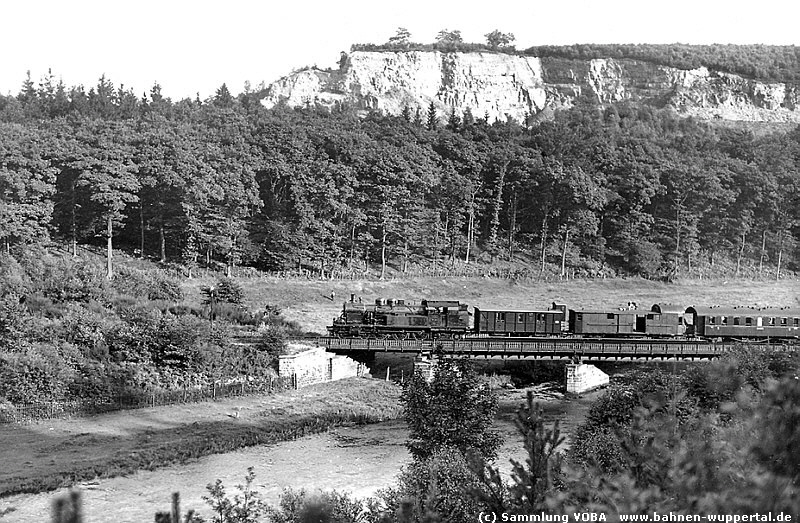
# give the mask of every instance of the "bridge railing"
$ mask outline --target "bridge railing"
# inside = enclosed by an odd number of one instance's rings
[[[524,357],[563,358],[579,357],[588,359],[597,358],[714,358],[730,350],[738,343],[731,341],[672,339],[620,339],[598,338],[483,338],[420,340],[321,337],[315,340],[319,345],[335,351],[355,351],[420,353],[440,350],[446,354],[476,357]],[[761,343],[755,345],[771,349],[788,347],[780,342],[776,344]]]

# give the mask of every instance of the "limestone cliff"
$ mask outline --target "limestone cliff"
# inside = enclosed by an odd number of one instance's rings
[[[400,52],[352,52],[342,61],[339,71],[308,69],[294,73],[272,84],[261,102],[269,108],[283,101],[290,106],[317,105],[328,107],[345,105],[359,109],[377,109],[397,115],[407,106],[414,112],[418,107],[424,114],[432,100],[442,116],[454,109],[459,115],[468,107],[477,118],[487,114],[490,120],[512,118],[520,122],[531,116],[545,116],[554,109],[571,106],[577,96],[587,93],[602,102],[629,100],[661,107],[671,107],[681,114],[700,118],[768,122],[800,122],[800,93],[796,85],[762,82],[704,68],[684,70],[639,61],[606,59],[580,60],[518,56],[488,52],[452,53],[414,51]]]

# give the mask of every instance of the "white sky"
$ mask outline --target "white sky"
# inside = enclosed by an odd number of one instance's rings
[[[466,42],[484,42],[483,35],[495,29],[515,33],[517,49],[536,45],[586,43],[718,43],[800,45],[800,2],[787,0],[742,1],[738,0],[571,0],[487,0],[481,1],[381,0],[279,0],[223,0],[211,3],[205,0],[1,0],[0,5],[0,93],[17,95],[29,69],[36,84],[49,69],[68,86],[82,84],[89,90],[103,73],[117,86],[123,84],[140,96],[158,82],[164,94],[176,100],[198,94],[205,100],[224,82],[234,94],[241,92],[247,79],[255,87],[262,81],[269,83],[304,65],[335,66],[340,51],[348,51],[351,43],[383,43],[400,27],[407,27],[414,41],[431,43],[440,29],[460,30]]]

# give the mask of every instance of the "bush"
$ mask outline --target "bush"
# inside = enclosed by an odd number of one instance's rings
[[[267,513],[267,506],[263,501],[259,493],[253,490],[255,475],[253,467],[248,467],[244,485],[237,485],[238,493],[231,498],[227,496],[223,483],[219,479],[213,484],[206,485],[209,495],[202,497],[211,507],[215,515],[212,520],[215,523],[256,523],[261,517]]]
[[[19,302],[19,300],[14,294],[0,299],[0,351],[14,351],[19,344],[23,336],[23,332],[27,329],[27,316],[25,313],[24,308]]]
[[[49,347],[38,345],[33,345],[26,348],[25,353],[0,354],[0,396],[15,404],[59,400],[65,397],[68,385],[72,380],[73,370],[66,366],[56,351]]]
[[[287,353],[287,347],[284,332],[280,329],[271,328],[260,330],[260,337],[256,346],[257,352],[266,356],[265,362],[273,368],[277,368],[279,357]]]
[[[114,321],[88,309],[84,306],[68,304],[61,319],[61,330],[60,334],[62,339],[79,347],[83,350],[85,356],[99,360],[107,358],[109,354],[105,334],[107,330],[112,330]]]
[[[242,325],[256,325],[259,320],[256,316],[252,314],[246,309],[240,305],[223,302],[221,303],[216,303],[213,308],[214,319]],[[209,314],[211,313],[210,306],[209,307]]]
[[[620,470],[622,466],[622,449],[617,432],[608,427],[598,426],[585,424],[578,427],[572,436],[570,449],[568,454],[571,462],[587,467],[594,466],[605,472],[612,472]]]
[[[205,286],[200,289],[203,296],[203,304],[207,305],[211,304],[213,294],[215,303],[219,303],[242,304],[244,300],[244,291],[240,284],[229,278],[222,278],[218,279],[215,286]]]
[[[43,316],[49,318],[60,318],[64,312],[64,306],[61,304],[56,304],[49,298],[37,292],[26,296],[24,300],[24,305],[29,313]]]
[[[175,302],[183,299],[183,293],[179,283],[175,280],[166,276],[159,271],[143,271],[122,266],[118,268],[113,280],[113,286],[118,293],[151,300],[162,300]]]
[[[86,262],[65,257],[54,257],[41,252],[37,258],[36,252],[27,251],[21,262],[32,281],[31,292],[38,292],[56,302],[67,302],[71,301],[86,302],[91,300],[100,301],[105,301],[107,297],[108,283],[104,273],[101,268]]]
[[[406,385],[401,398],[409,428],[409,437],[406,444],[415,460],[425,460],[441,448],[457,448],[464,454],[476,452],[486,459],[493,460],[501,443],[500,436],[491,429],[497,406],[497,397],[487,386],[482,385],[469,361],[440,359],[435,367],[433,379],[429,382],[417,372]]]
[[[390,516],[390,520],[399,521],[437,521],[460,522],[472,521],[475,515],[485,510],[475,493],[482,488],[478,476],[471,468],[467,458],[456,448],[440,448],[424,460],[415,460],[399,475],[397,488],[387,490],[381,493],[382,511]]]
[[[663,258],[658,246],[645,240],[642,240],[630,246],[628,255],[629,259],[629,267],[635,273],[641,274],[646,277],[651,278],[659,274]]]
[[[31,286],[30,280],[22,266],[14,257],[4,253],[0,255],[0,298],[12,295],[22,296],[30,292]]]
[[[335,491],[322,492],[311,494],[303,489],[296,491],[287,488],[281,496],[278,508],[272,508],[268,511],[270,522],[276,523],[358,523],[364,520],[364,513],[365,507],[362,501],[352,498],[348,494]]]

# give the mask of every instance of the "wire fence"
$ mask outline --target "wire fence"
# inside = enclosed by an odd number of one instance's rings
[[[296,376],[289,377],[275,378],[268,381],[249,382],[192,386],[176,390],[159,390],[117,394],[109,397],[93,399],[79,399],[43,402],[9,403],[0,403],[0,423],[21,423],[78,416],[83,416],[115,411],[208,401],[225,398],[274,393],[296,388]]]

